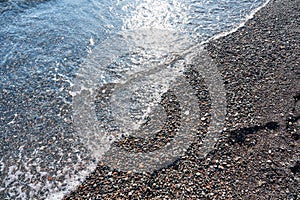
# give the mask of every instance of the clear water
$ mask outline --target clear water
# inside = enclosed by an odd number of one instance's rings
[[[151,66],[171,62],[177,57],[184,56],[187,50],[198,44],[206,41],[215,35],[234,29],[244,22],[253,11],[264,4],[266,0],[162,0],[109,0],[105,1],[89,0],[43,0],[39,1],[9,0],[0,2],[0,146],[0,199],[31,198],[58,198],[67,193],[83,181],[85,176],[95,168],[97,161],[86,143],[82,141],[82,135],[77,133],[72,120],[73,116],[72,97],[77,93],[72,89],[81,76],[96,81],[101,86],[111,83],[125,83],[136,74],[151,70]],[[141,102],[135,106],[132,112],[139,112],[132,118],[125,117],[123,109],[129,110],[130,104],[119,101],[131,92],[138,91],[125,86],[113,94],[114,117],[120,119],[118,128],[132,131],[139,128],[134,126],[150,110],[144,109],[154,105],[168,88],[168,83],[183,70],[183,65],[179,64],[175,68],[169,69],[161,76],[149,77],[138,82],[133,81],[134,85],[143,84],[148,92],[154,95],[150,98],[137,95]],[[150,84],[149,79],[158,84]]]

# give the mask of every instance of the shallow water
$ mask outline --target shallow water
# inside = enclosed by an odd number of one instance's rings
[[[246,20],[250,13],[266,2],[262,0],[219,0],[194,1],[166,0],[161,1],[147,0],[140,1],[126,0],[114,0],[102,1],[90,0],[40,1],[10,0],[0,2],[0,120],[0,171],[0,199],[31,198],[60,197],[68,192],[81,182],[88,173],[95,168],[97,161],[102,156],[95,156],[89,145],[95,136],[86,133],[78,127],[83,124],[95,127],[95,116],[81,114],[82,116],[94,118],[90,122],[79,117],[80,123],[73,122],[79,107],[74,106],[74,102],[93,103],[93,99],[87,100],[81,92],[87,92],[92,87],[104,87],[108,84],[119,84],[112,96],[110,109],[97,115],[98,126],[105,126],[105,131],[112,130],[125,135],[139,129],[145,118],[159,103],[162,95],[169,89],[171,83],[184,72],[186,64],[194,61],[187,56],[190,49],[217,34],[234,29]],[[105,151],[110,148],[109,143],[98,149]],[[111,117],[118,120],[111,122]]]

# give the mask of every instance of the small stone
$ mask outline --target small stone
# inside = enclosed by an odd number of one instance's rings
[[[237,161],[242,157],[236,156],[233,160],[236,162]]]
[[[215,159],[211,162],[215,164],[218,163],[219,163],[219,161]]]
[[[128,175],[132,174],[132,171],[128,171],[127,174]]]

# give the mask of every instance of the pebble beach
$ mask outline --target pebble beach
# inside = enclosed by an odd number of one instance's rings
[[[64,199],[286,199],[295,200],[300,198],[300,75],[300,2],[296,0],[271,0],[268,4],[256,13],[253,18],[235,32],[211,41],[204,46],[216,64],[223,78],[226,92],[227,106],[227,114],[221,136],[214,148],[205,158],[199,156],[201,149],[201,132],[185,154],[168,166],[150,173],[138,173],[131,171],[124,172],[107,166],[100,161],[97,167],[76,190],[67,195]],[[192,76],[191,81],[198,86],[198,95],[207,96],[204,81],[196,76]],[[176,100],[171,101],[173,97],[171,93],[165,97],[163,104],[176,114]],[[169,140],[173,130],[158,135],[156,141]],[[199,126],[205,130],[209,119],[200,119]],[[205,112],[206,107],[204,105],[201,111]],[[169,122],[176,127],[176,122]]]
[[[244,1],[220,0],[77,0],[73,1],[59,0],[5,0],[0,3],[0,199],[203,199],[300,199],[300,15],[300,0],[250,0]]]

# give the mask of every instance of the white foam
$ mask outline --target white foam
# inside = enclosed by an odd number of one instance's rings
[[[231,34],[237,31],[241,28],[244,27],[247,22],[254,17],[254,16],[258,11],[266,6],[271,0],[268,0],[260,6],[253,10],[239,25],[232,29],[231,30],[222,32],[215,35],[204,41],[199,43],[200,44],[195,45],[190,48],[185,50],[181,55],[183,55],[180,57],[185,57],[188,62],[191,61],[194,54],[194,52],[200,51],[198,50],[202,48],[203,48],[204,45],[214,40],[216,40]]]
[[[143,123],[144,123],[146,118],[159,103],[163,94],[167,92],[172,81],[175,81],[176,77],[181,76],[184,68],[183,64],[173,68],[167,68],[160,70],[157,72],[151,73],[151,69],[149,74],[135,75],[134,78],[130,79],[124,84],[116,88],[112,94],[111,101],[111,107],[114,118],[118,120],[118,126],[122,127],[128,131],[138,130]],[[135,113],[133,112],[139,110],[141,112]],[[132,112],[128,111],[134,109]]]
[[[256,13],[267,5],[271,0],[266,0],[266,2],[262,5],[258,7],[252,11],[250,13],[238,26],[233,29],[228,31],[222,32],[213,36],[206,41],[205,41],[201,43],[202,45],[207,43],[213,40],[217,40],[218,39],[224,37],[237,31],[242,27],[244,27],[247,22],[251,19],[253,18]]]

